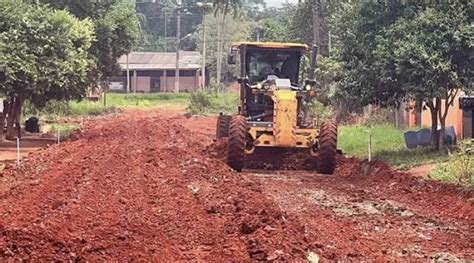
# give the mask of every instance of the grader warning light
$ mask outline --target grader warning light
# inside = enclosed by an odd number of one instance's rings
[[[314,122],[308,119],[305,106],[315,94],[314,88],[316,83],[314,74],[316,65],[317,47],[312,47],[310,55],[310,67],[307,80],[301,81],[303,75],[302,62],[303,54],[308,51],[308,46],[303,44],[287,43],[242,42],[232,45],[228,60],[229,64],[235,64],[240,54],[240,103],[237,116],[219,115],[217,122],[217,138],[228,137],[227,162],[234,170],[241,171],[245,166],[245,156],[252,154],[257,147],[303,148],[308,150],[312,155],[317,157],[317,167],[319,172],[329,174],[333,173],[335,166],[337,150],[337,124],[331,120],[326,121],[321,124],[320,129],[314,128]]]

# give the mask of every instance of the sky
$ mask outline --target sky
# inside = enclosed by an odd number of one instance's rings
[[[266,0],[267,6],[272,7],[278,7],[282,5],[282,4],[287,2],[291,3],[295,3],[298,1],[296,0]]]

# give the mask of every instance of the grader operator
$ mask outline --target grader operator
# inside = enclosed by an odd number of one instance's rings
[[[304,107],[315,95],[315,70],[317,54],[317,48],[313,47],[310,53],[310,66],[308,78],[302,82],[304,69],[302,69],[304,53],[309,51],[308,46],[303,44],[285,43],[244,42],[232,45],[228,63],[235,64],[239,54],[240,56],[240,103],[237,116],[222,115],[218,116],[216,138],[228,137],[227,156],[227,164],[237,171],[241,171],[245,166],[245,156],[253,153],[257,147],[302,148],[307,149],[311,155],[315,156],[316,166],[319,172],[327,174],[332,174],[335,168],[337,149],[337,124],[331,120],[326,121],[321,124],[319,129],[315,128],[313,121],[308,121]]]

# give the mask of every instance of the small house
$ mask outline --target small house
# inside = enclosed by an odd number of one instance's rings
[[[122,56],[118,61],[122,72],[117,76],[110,79],[109,91],[114,92],[139,92],[143,93],[158,92],[171,92],[175,90],[176,53],[172,52],[163,53],[159,52],[132,52],[127,55]],[[179,68],[179,90],[188,92],[196,90],[200,87],[201,79],[201,53],[193,51],[180,51]],[[129,77],[129,81],[127,81],[127,74]]]
[[[474,138],[474,97],[470,96],[461,92],[461,93],[457,95],[449,109],[446,119],[446,127],[452,126],[454,130],[457,137],[463,139]],[[408,127],[414,127],[418,126],[431,127],[431,113],[429,109],[424,109],[421,114],[419,119],[417,122],[416,114],[413,108],[406,111],[407,115],[406,121],[407,120]],[[468,99],[471,104],[462,106],[461,101],[467,101]],[[442,100],[442,109],[444,112],[444,100]],[[438,123],[439,125],[439,118]]]

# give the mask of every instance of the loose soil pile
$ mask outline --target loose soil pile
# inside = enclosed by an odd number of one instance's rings
[[[310,155],[308,149],[296,149],[274,148],[257,148],[252,155],[246,156],[246,170],[303,170],[314,171],[316,168],[316,157]],[[207,147],[206,152],[212,156],[226,162],[227,142],[227,138],[220,138]]]
[[[89,261],[132,260],[184,260],[229,261],[306,259],[310,254],[325,259],[356,259],[399,260],[404,258],[433,259],[474,259],[474,251],[472,194],[456,187],[427,181],[394,171],[384,163],[366,163],[340,156],[334,176],[321,176],[312,171],[297,171],[292,169],[311,169],[312,162],[302,155],[290,153],[263,155],[248,162],[253,170],[242,173],[233,172],[224,162],[226,143],[223,139],[212,144],[212,129],[203,128],[216,126],[213,119],[188,119],[178,116],[146,115],[135,112],[120,117],[107,119],[86,124],[85,132],[76,134],[73,141],[49,148],[29,157],[24,166],[7,168],[0,177],[0,259],[45,261],[60,260]]]

